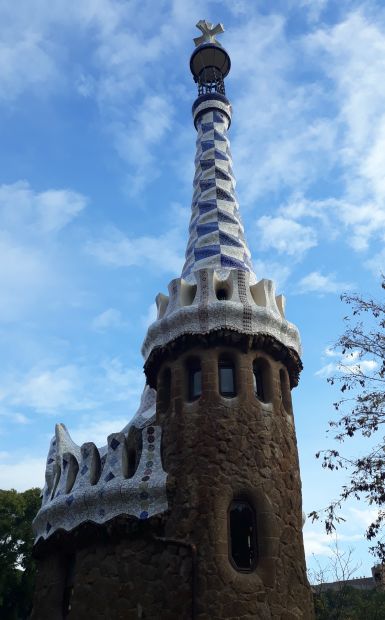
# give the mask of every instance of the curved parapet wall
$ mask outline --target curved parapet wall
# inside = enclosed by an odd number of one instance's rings
[[[87,521],[102,524],[119,515],[129,515],[143,520],[167,510],[166,483],[166,475],[162,467],[160,450],[161,442],[161,430],[159,426],[154,425],[156,396],[156,392],[146,385],[139,409],[132,421],[122,432],[110,434],[107,446],[98,449],[93,443],[86,443],[79,447],[71,439],[64,425],[57,425],[55,437],[51,442],[46,469],[46,483],[43,491],[42,506],[33,523],[36,540],[49,538],[57,529],[69,531]],[[134,474],[130,470],[130,455],[128,441],[129,432],[135,428],[141,435],[141,452],[136,457]]]
[[[196,284],[190,284],[180,278],[170,281],[168,297],[160,293],[156,299],[158,311],[157,319],[149,328],[142,349],[143,355],[146,361],[153,351],[186,334],[207,334],[214,331],[224,329],[250,335],[265,334],[274,338],[283,345],[292,350],[300,357],[301,351],[299,331],[294,325],[286,320],[284,313],[284,297],[275,295],[275,284],[270,280],[264,279],[255,284],[249,285],[249,273],[243,270],[228,270],[202,269],[195,272]]]

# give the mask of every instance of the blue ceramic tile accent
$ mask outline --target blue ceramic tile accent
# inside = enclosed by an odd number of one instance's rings
[[[200,128],[203,134],[214,129],[214,123],[212,122],[208,122],[210,123],[201,123]]]
[[[200,237],[206,235],[219,229],[219,226],[217,221],[216,221],[208,223],[197,226],[197,233],[198,237]]]
[[[113,438],[110,444],[110,445],[113,450],[117,450],[116,449],[120,444],[120,442],[115,438]]]
[[[221,246],[218,245],[214,246],[207,246],[204,248],[196,248],[194,251],[195,256],[195,260],[198,261],[211,256],[215,256],[216,254],[220,254],[220,247]]]
[[[221,111],[212,110],[203,114],[198,123],[198,130],[195,163],[196,167],[189,234],[182,277],[194,282],[194,272],[203,265],[200,261],[205,260],[205,267],[234,268],[249,271],[251,276],[251,282],[256,281],[250,259],[250,253],[246,243],[235,192],[235,180],[233,175],[230,148],[227,135],[228,119]],[[230,247],[244,249],[236,258],[229,256]],[[217,244],[212,235],[215,231],[219,232]],[[202,198],[206,195],[210,196],[209,201]],[[240,256],[248,257],[243,261]],[[212,134],[215,139],[208,139]]]
[[[221,266],[224,268],[229,268],[245,270],[246,268],[245,263],[232,257],[227,256],[223,254],[221,254]]]
[[[219,235],[219,239],[221,246],[224,245],[236,247],[243,247],[243,246],[242,242],[238,239],[222,231],[220,231]]]
[[[215,144],[213,140],[209,140],[205,141],[202,140],[201,144],[201,148],[203,152],[214,148],[215,146]]]

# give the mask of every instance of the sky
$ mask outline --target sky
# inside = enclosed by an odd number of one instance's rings
[[[330,348],[342,330],[346,309],[338,298],[344,290],[380,296],[380,273],[385,261],[385,8],[381,1],[327,0],[83,0],[74,4],[59,0],[20,0],[16,3],[0,0],[0,385],[0,488],[24,489],[43,485],[45,461],[55,422],[64,422],[76,442],[93,441],[103,446],[109,433],[121,430],[136,411],[144,382],[140,349],[148,325],[155,319],[155,298],[181,270],[187,238],[194,168],[195,134],[190,111],[197,92],[188,65],[199,18],[225,24],[221,40],[231,56],[232,66],[225,90],[234,107],[230,138],[240,207],[257,277],[275,279],[278,293],[286,294],[288,319],[298,326],[302,336],[304,372],[293,396],[306,513],[326,505],[336,494],[343,477],[322,470],[314,452],[332,445],[326,432],[336,394],[325,380],[341,361]],[[363,502],[345,507],[346,523],[338,530],[341,550],[352,548],[359,575],[369,574],[373,562],[362,534],[374,511]],[[307,521],[304,532],[309,567],[327,566],[331,541],[320,525]]]

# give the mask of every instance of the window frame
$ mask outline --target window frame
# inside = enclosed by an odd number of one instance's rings
[[[218,364],[218,386],[220,395],[226,398],[234,398],[237,394],[237,384],[236,377],[235,366],[234,362],[230,359],[225,357],[219,359]],[[222,369],[231,369],[232,373],[232,377],[233,389],[231,392],[226,392],[222,391],[222,387],[221,372]]]
[[[272,402],[273,398],[272,373],[272,368],[270,363],[264,356],[258,356],[253,359],[252,365],[253,381],[253,390],[255,398],[261,403],[268,404]],[[258,372],[262,386],[262,395],[258,394],[258,389],[255,389],[258,385],[256,374]]]
[[[259,555],[258,550],[258,544],[257,521],[254,507],[251,501],[246,497],[234,497],[229,505],[227,513],[227,527],[228,549],[228,555],[229,561],[232,566],[237,572],[249,574],[255,571],[258,564]],[[231,514],[236,504],[246,504],[250,510],[252,523],[251,550],[253,550],[253,555],[250,562],[250,567],[246,568],[238,566],[234,558],[231,530]]]
[[[254,394],[258,400],[264,403],[268,402],[266,401],[266,395],[264,371],[261,364],[257,364],[254,361],[252,370],[253,374],[253,386]]]
[[[202,370],[201,365],[198,361],[194,360],[194,362],[188,365],[187,369],[188,377],[188,401],[193,402],[197,400],[201,397],[202,393]],[[200,375],[200,392],[195,394],[194,390],[194,385],[195,383],[194,378],[197,373],[201,374]]]

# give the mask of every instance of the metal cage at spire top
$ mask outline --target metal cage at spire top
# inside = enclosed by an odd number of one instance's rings
[[[221,33],[224,30],[222,24],[213,27],[211,23],[201,20],[197,25],[203,35],[193,40],[197,46],[192,55],[190,61],[190,69],[198,86],[198,96],[214,92],[225,95],[225,90],[224,79],[229,73],[231,64],[229,56],[227,52],[216,39],[214,35]]]

